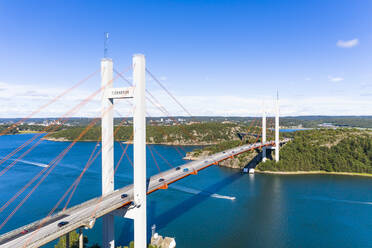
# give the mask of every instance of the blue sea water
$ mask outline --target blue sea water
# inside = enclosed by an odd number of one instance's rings
[[[177,247],[211,247],[215,248],[232,247],[372,247],[372,178],[329,175],[269,175],[257,174],[253,175],[241,174],[235,170],[214,166],[177,182],[167,190],[159,190],[148,197],[148,224],[157,224],[157,231],[162,235],[176,237]],[[38,219],[46,215],[80,173],[96,143],[79,141],[6,225],[0,231],[3,233]],[[41,141],[43,142],[0,178],[0,207],[34,176],[71,143],[63,142]],[[85,174],[71,202],[70,206],[100,195],[101,182],[100,177],[100,156]],[[124,245],[133,239],[133,224],[130,220],[115,218],[115,232],[117,245]],[[0,157],[4,157],[35,134],[0,136]],[[132,182],[132,167],[125,158],[117,171],[115,179],[116,189]],[[155,149],[165,157],[174,166],[184,163],[179,153],[171,146],[155,145]],[[99,220],[92,230],[85,230],[91,244],[101,242],[101,224]],[[1,223],[23,198],[20,198],[0,214]],[[159,172],[148,152],[147,157],[149,175]],[[115,161],[118,161],[122,151],[119,144],[115,144]],[[156,155],[161,171],[170,167]],[[132,146],[128,146],[128,152],[132,158]],[[6,161],[0,168],[3,168],[13,161]],[[183,152],[194,149],[185,146]],[[54,247],[52,242],[44,247]]]
[[[299,131],[308,130],[310,129],[280,129],[280,132],[294,132]]]

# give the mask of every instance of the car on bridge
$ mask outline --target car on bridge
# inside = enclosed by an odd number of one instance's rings
[[[21,233],[22,234],[27,234],[29,231],[27,229],[23,229]]]
[[[128,196],[128,194],[122,194],[121,197],[121,199],[127,198]]]
[[[184,172],[188,172],[190,170],[188,168],[184,168],[183,171]]]
[[[182,168],[178,166],[177,168],[176,166],[176,171],[180,170]]]
[[[164,178],[161,178],[157,181],[161,182],[165,181]]]
[[[58,223],[58,227],[61,227],[66,225],[70,222],[64,221]]]

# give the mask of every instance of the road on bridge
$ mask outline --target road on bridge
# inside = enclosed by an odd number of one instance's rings
[[[135,211],[136,206],[131,205],[133,198],[133,185],[129,185],[103,197],[97,197],[81,204],[60,212],[47,219],[37,221],[7,233],[0,236],[0,247],[3,248],[28,247],[28,248],[39,247],[64,235],[80,227],[87,227],[92,228],[96,219],[119,209],[121,209],[122,213]],[[199,171],[224,160],[245,152],[266,146],[274,146],[274,142],[267,142],[263,144],[258,143],[240,146],[214,154],[202,160],[193,161],[177,167],[152,176],[148,181],[148,185],[147,190],[148,194],[160,189],[166,189],[167,185],[179,180],[187,176],[195,174]],[[62,222],[67,222],[67,224],[61,227],[57,225]],[[280,142],[285,143],[289,141],[287,139]],[[23,230],[29,231],[23,234]]]

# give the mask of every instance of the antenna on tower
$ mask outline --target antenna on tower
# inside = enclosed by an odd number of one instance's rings
[[[279,100],[279,90],[277,88],[277,100]]]
[[[107,58],[108,56],[108,44],[109,34],[110,33],[106,32],[104,34],[104,58]]]

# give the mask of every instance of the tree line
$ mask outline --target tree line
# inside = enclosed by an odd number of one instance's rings
[[[258,164],[258,169],[264,171],[312,171],[341,172],[372,173],[372,133],[367,131],[362,131],[354,129],[321,129],[319,130],[308,130],[285,134],[287,136],[292,136],[293,140],[282,148],[280,151],[281,158],[279,162],[269,161]]]

